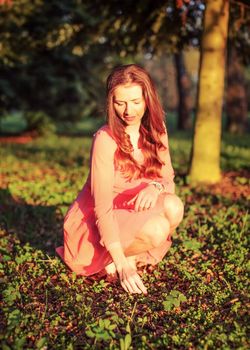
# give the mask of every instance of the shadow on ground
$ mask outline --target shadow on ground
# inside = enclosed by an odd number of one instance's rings
[[[40,205],[34,206],[23,203],[14,199],[8,189],[0,189],[0,228],[10,234],[15,234],[23,244],[28,243],[33,247],[41,250],[45,253],[54,256],[55,254],[55,248],[62,243],[62,228],[63,218],[56,206],[42,206]]]

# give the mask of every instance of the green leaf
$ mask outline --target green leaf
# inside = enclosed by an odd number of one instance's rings
[[[177,307],[179,307],[180,303],[180,302],[177,298],[173,300],[173,305]]]
[[[62,273],[61,272],[60,276],[62,279],[63,280],[68,283],[69,283],[69,279],[67,275],[68,274]]]
[[[9,314],[8,319],[8,329],[12,329],[16,327],[20,323],[22,316],[21,318],[21,314],[20,310],[16,309],[14,310]]]
[[[173,306],[172,302],[168,301],[163,301],[163,304],[164,310],[169,311],[171,310]]]
[[[112,325],[112,323],[109,327],[109,330],[112,330],[116,328],[118,326],[115,324]]]
[[[190,250],[197,251],[197,253],[202,246],[202,244],[198,241],[195,239],[190,239],[192,240],[187,240],[183,242],[184,247],[188,250]]]
[[[3,261],[5,262],[13,260],[12,259],[12,257],[8,255],[4,254],[6,255],[3,255]]]
[[[104,327],[107,329],[109,329],[110,321],[109,319],[105,319],[104,321],[103,319]]]
[[[173,290],[169,293],[171,294],[167,296],[165,301],[163,301],[163,306],[166,311],[170,311],[174,306],[177,307],[179,307],[181,302],[183,302],[187,300],[185,296],[180,292],[176,290]]]
[[[131,333],[130,323],[128,322],[126,326],[126,331],[129,333]]]
[[[104,329],[105,327],[104,321],[101,319],[99,321],[99,325],[101,329]]]
[[[125,344],[125,350],[128,350],[132,342],[132,339],[131,334],[126,334],[125,339],[124,346]]]
[[[175,296],[173,297],[178,297],[179,293],[180,292],[176,290],[172,290],[170,293],[170,295]]]
[[[12,286],[10,286],[2,292],[4,300],[7,304],[12,305],[16,300],[21,298],[21,294],[20,293],[17,289]]]
[[[22,350],[24,347],[25,342],[26,344],[26,336],[20,338],[17,338],[15,341],[15,349],[18,350]]]
[[[180,293],[178,298],[180,298],[178,299],[182,302],[186,302],[187,300],[186,296]]]
[[[40,349],[46,345],[47,345],[47,341],[46,337],[43,337],[39,339],[36,344],[37,348]]]
[[[76,301],[78,302],[82,301],[83,297],[82,295],[77,293],[76,296]]]
[[[95,333],[91,330],[86,330],[85,333],[88,337],[93,338],[95,338]]]
[[[120,350],[125,350],[125,343],[124,339],[121,338],[120,341]]]

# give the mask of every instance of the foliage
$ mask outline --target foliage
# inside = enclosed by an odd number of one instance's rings
[[[54,0],[50,1],[40,0],[31,1],[25,0],[14,0],[1,3],[0,14],[0,118],[7,112],[28,110],[44,112],[54,120],[66,120],[75,121],[87,116],[99,116],[104,114],[104,82],[110,68],[117,64],[138,61],[137,53],[141,55],[146,52],[148,58],[152,58],[154,54],[173,52],[187,45],[199,46],[202,26],[203,13],[205,8],[203,0],[195,1],[181,1],[167,0],[158,2],[146,1],[135,2],[131,0],[123,2],[114,0],[106,2],[100,0],[70,1]],[[246,64],[250,46],[248,36],[249,16],[249,7],[244,7],[242,12],[241,2],[232,2],[231,13],[230,36],[238,49],[238,53],[244,56]]]
[[[232,1],[230,7],[230,15],[229,34],[228,32],[229,38],[229,44],[233,46],[236,49],[240,59],[245,65],[249,65],[250,61],[249,59],[250,55],[250,40],[249,35],[250,15],[250,11],[249,2],[240,0],[238,1]]]
[[[90,114],[100,113],[97,101],[98,91],[103,89],[103,71],[99,71],[101,66],[94,63],[99,61],[100,53],[93,45],[91,53],[86,53],[82,59],[81,49],[74,44],[73,36],[82,24],[74,25],[71,20],[73,13],[84,21],[84,25],[88,26],[93,19],[85,10],[84,5],[80,6],[75,3],[56,0],[49,2],[42,0],[32,1],[23,0],[21,1],[13,1],[12,6],[0,8],[0,40],[1,44],[0,59],[0,71],[1,75],[0,88],[0,102],[1,114],[14,109],[43,111],[54,119],[65,120],[75,120]],[[86,46],[91,39],[85,31],[84,36]]]
[[[11,6],[1,6],[0,11],[0,41],[1,45],[0,58],[1,65],[0,70],[1,77],[0,86],[0,117],[5,113],[14,109],[21,110],[40,110],[58,120],[77,120],[88,115],[100,115],[104,113],[103,103],[104,95],[104,81],[108,70],[117,63],[126,63],[132,54],[132,61],[136,61],[135,53],[142,53],[145,48],[151,55],[158,46],[172,52],[179,44],[179,38],[187,42],[192,37],[197,36],[200,29],[195,23],[197,17],[199,24],[202,11],[197,4],[189,5],[188,24],[185,28],[182,24],[182,9],[175,5],[175,1],[165,1],[160,5],[148,1],[136,3],[132,1],[121,2],[113,1],[106,2],[100,1],[75,1],[71,2],[55,0],[48,2],[43,0],[29,1],[12,1]],[[164,14],[164,25],[162,26],[161,19]]]
[[[163,305],[165,310],[168,311],[175,307],[179,307],[181,302],[186,302],[187,300],[187,298],[181,292],[174,290],[173,290],[169,293],[171,294],[167,296],[165,301],[163,301]]]
[[[30,112],[26,112],[24,116],[27,123],[27,130],[30,131],[36,131],[40,136],[55,132],[55,126],[49,117],[49,116],[44,113],[45,112],[39,111],[34,112],[32,111],[28,111]]]
[[[249,301],[247,292],[249,265],[247,258],[248,247],[249,215],[246,210],[249,197],[249,141],[247,137],[239,139],[224,135],[222,151],[222,164],[225,175],[223,182],[218,186],[192,188],[186,184],[185,176],[191,143],[187,133],[182,133],[170,137],[170,148],[176,171],[177,192],[185,202],[185,218],[175,234],[172,247],[163,261],[153,268],[149,267],[139,270],[149,292],[147,296],[126,294],[118,283],[113,284],[103,279],[78,277],[55,255],[54,250],[62,241],[62,224],[63,216],[87,177],[91,139],[86,137],[58,137],[53,135],[35,140],[25,145],[2,145],[1,152],[0,214],[1,218],[1,259],[0,263],[2,300],[0,323],[1,332],[0,339],[2,349],[167,349],[249,349],[249,341],[247,334],[250,322],[247,307]]]

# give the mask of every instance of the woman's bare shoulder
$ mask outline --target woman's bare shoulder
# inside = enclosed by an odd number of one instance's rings
[[[109,147],[116,148],[117,146],[116,142],[114,138],[108,125],[106,124],[105,124],[96,131],[94,135],[95,143],[99,144],[101,146],[105,147]]]

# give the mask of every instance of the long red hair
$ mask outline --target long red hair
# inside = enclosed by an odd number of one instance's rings
[[[166,148],[161,140],[161,135],[166,133],[165,122],[165,114],[163,110],[153,82],[148,73],[141,67],[135,64],[116,66],[108,77],[106,86],[107,96],[107,122],[111,132],[117,143],[118,147],[115,156],[115,166],[120,169],[125,176],[130,179],[143,177],[150,178],[155,178],[160,177],[160,172],[163,162],[159,156],[159,151]],[[133,148],[129,135],[125,133],[125,126],[123,121],[116,114],[113,103],[114,91],[118,85],[123,85],[128,83],[141,85],[146,105],[146,110],[142,119],[140,127],[140,135],[139,144],[144,156],[144,163],[140,164],[132,157]]]

